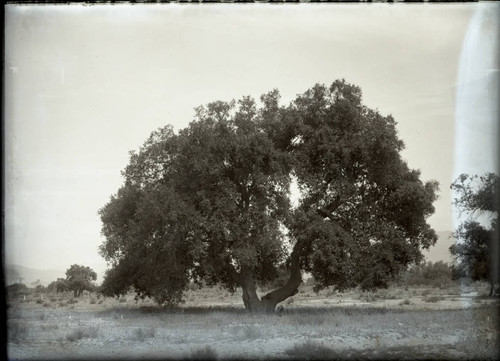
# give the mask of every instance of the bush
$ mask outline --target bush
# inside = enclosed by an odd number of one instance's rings
[[[193,360],[216,360],[217,358],[217,354],[215,350],[211,347],[209,346],[205,346],[205,347],[191,353],[191,355],[190,359]]]
[[[306,341],[306,342],[299,345],[295,345],[292,347],[285,350],[285,353],[293,358],[303,360],[319,360],[336,359],[339,357],[334,350],[319,343],[314,342],[310,341]]]
[[[154,328],[146,328],[148,329],[141,328],[137,328],[134,333],[135,339],[142,342],[146,340],[147,338],[151,338],[155,337],[156,331]]]
[[[379,297],[379,295],[373,292],[363,292],[359,295],[358,299],[359,299],[365,302],[375,302]]]
[[[6,289],[8,297],[21,297],[26,294],[29,294],[30,292],[27,286],[21,283],[14,283],[16,284],[8,285]]]
[[[426,285],[424,286],[441,287],[444,285],[449,285],[452,281],[452,268],[447,263],[440,261],[434,263],[430,262],[426,262],[420,265],[415,266],[409,269],[402,277],[404,281],[407,285],[415,286]]]
[[[423,301],[428,302],[434,303],[444,300],[444,297],[440,296],[429,296],[431,297],[427,297],[423,299]]]
[[[80,340],[84,338],[96,338],[98,335],[98,328],[96,327],[89,327],[85,328],[80,328],[71,332],[66,336],[66,340],[71,342]]]
[[[246,325],[248,326],[243,327],[243,333],[244,339],[250,340],[254,340],[262,337],[261,332],[257,326],[250,325]]]

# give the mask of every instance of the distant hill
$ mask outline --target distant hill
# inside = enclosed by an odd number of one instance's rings
[[[4,271],[6,280],[6,285],[8,285],[19,282],[20,278],[22,278],[22,283],[30,287],[33,282],[40,280],[41,284],[45,286],[54,281],[58,278],[65,278],[65,271],[61,270],[44,270],[26,267],[18,265],[6,265]]]
[[[6,285],[8,285],[19,282],[19,279],[22,278],[22,282],[29,287],[31,287],[33,282],[40,280],[41,284],[45,286],[59,278],[65,278],[65,270],[46,270],[38,269],[17,265],[10,265],[6,264],[4,272],[5,270]],[[451,231],[443,231],[437,232],[438,238],[436,244],[427,251],[423,251],[423,254],[427,261],[432,262],[443,261],[451,264],[452,258],[449,252],[449,247],[456,242],[455,241]]]
[[[455,243],[455,240],[452,235],[452,231],[443,231],[439,232],[436,232],[438,236],[438,239],[435,245],[431,247],[428,251],[424,251],[422,252],[425,257],[427,261],[432,262],[442,261],[451,264],[452,260],[451,255],[449,251],[449,247]]]

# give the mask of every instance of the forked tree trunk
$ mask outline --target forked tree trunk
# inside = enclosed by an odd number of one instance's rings
[[[299,260],[302,245],[296,244],[291,254],[290,277],[285,285],[265,295],[260,300],[256,291],[256,287],[252,272],[249,268],[242,267],[240,274],[240,282],[243,292],[243,301],[246,309],[251,312],[256,313],[274,313],[277,304],[298,293],[298,288],[302,282]]]

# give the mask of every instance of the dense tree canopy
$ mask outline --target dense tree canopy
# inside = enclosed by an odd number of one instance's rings
[[[90,267],[86,267],[81,265],[73,264],[66,272],[66,280],[65,284],[58,278],[59,284],[56,285],[58,291],[68,290],[73,291],[75,297],[79,297],[84,290],[92,291],[96,286],[92,283],[97,279],[97,275]]]
[[[482,176],[462,174],[450,187],[457,193],[454,203],[462,214],[466,214],[466,218],[459,226],[455,233],[458,243],[450,247],[450,251],[456,260],[455,272],[467,275],[474,280],[485,280],[491,282],[490,297],[493,293],[494,282],[498,282],[498,218],[499,176],[493,173],[489,173]]]
[[[366,289],[386,286],[388,281],[411,263],[421,260],[421,250],[435,243],[437,236],[425,221],[433,212],[437,189],[437,182],[422,183],[419,171],[410,169],[400,155],[404,145],[397,135],[396,123],[390,115],[385,117],[363,105],[360,88],[339,79],[330,86],[316,85],[285,106],[280,103],[277,89],[262,96],[260,106],[251,97],[229,102],[218,101],[197,108],[195,120],[177,134],[168,126],[155,131],[137,152],[132,152],[129,164],[123,172],[125,183],[100,211],[105,239],[99,251],[111,263],[103,284],[104,293],[116,295],[133,289],[142,297],[153,297],[161,304],[179,302],[190,280],[221,285],[231,291],[242,286],[244,305],[250,310],[270,311],[280,302],[294,294],[302,281],[301,271],[311,272],[316,282],[316,289],[333,286],[340,290],[359,285]],[[266,283],[275,279],[282,268],[288,269],[289,278],[281,287],[261,297],[257,295],[255,283]],[[290,185],[295,179],[302,194],[297,205],[292,207]]]

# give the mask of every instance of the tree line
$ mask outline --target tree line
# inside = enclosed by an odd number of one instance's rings
[[[72,264],[66,271],[66,278],[59,278],[51,283],[46,287],[38,283],[40,281],[35,282],[36,285],[33,290],[37,293],[43,293],[48,292],[57,293],[72,292],[75,298],[81,296],[84,291],[95,292],[99,292],[100,288],[96,283],[97,275],[90,267],[76,264]],[[16,297],[20,295],[28,293],[30,291],[28,287],[21,282],[7,286],[7,295]]]

